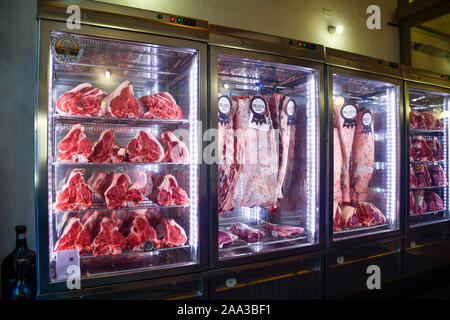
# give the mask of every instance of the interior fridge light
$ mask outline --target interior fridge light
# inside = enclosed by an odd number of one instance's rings
[[[317,192],[316,188],[317,170],[317,148],[318,138],[316,106],[316,77],[314,72],[311,72],[308,76],[307,84],[308,83],[306,110],[307,120],[306,119],[307,127],[307,139],[305,140],[311,142],[307,144],[307,189],[307,216],[308,234],[312,237],[308,240],[315,242],[316,218],[317,205],[316,200]]]
[[[393,87],[386,90],[386,94],[388,98],[387,113],[387,153],[387,181],[386,185],[388,190],[387,195],[386,214],[390,227],[395,227],[395,225],[397,214],[397,190],[398,186],[397,181],[397,167],[398,163],[397,158],[397,141],[398,137],[397,132],[397,87]]]
[[[444,139],[443,143],[444,147],[444,159],[446,160],[445,165],[445,172],[447,176],[447,182],[449,178],[449,171],[450,167],[448,159],[449,155],[449,148],[450,146],[448,134],[449,128],[449,124],[450,102],[450,97],[448,94],[446,98],[446,101],[444,101],[444,111],[441,113],[446,116],[442,119],[444,119]],[[447,210],[446,215],[448,218],[448,211],[450,210],[449,199],[449,189],[450,188],[446,187],[443,193],[444,197],[444,205]]]
[[[105,77],[106,79],[110,79],[111,75],[111,71],[108,69],[106,69],[105,72]]]
[[[190,214],[189,243],[192,248],[196,249],[198,242],[198,195],[197,191],[198,187],[198,162],[197,158],[198,154],[198,139],[197,135],[198,119],[198,55],[196,55],[192,66],[190,70],[190,78],[189,87],[190,91],[189,122],[189,138],[190,160],[190,173],[189,180],[190,186],[189,190],[190,194]]]

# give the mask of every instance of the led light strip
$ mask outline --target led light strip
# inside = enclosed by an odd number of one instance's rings
[[[189,123],[189,135],[190,157],[190,228],[189,235],[190,233],[189,244],[195,250],[197,249],[198,241],[198,196],[198,140],[198,103],[198,54],[194,58],[194,62],[190,71],[190,100]]]
[[[447,181],[449,181],[449,146],[450,148],[448,133],[449,129],[449,119],[450,99],[448,95],[443,99],[446,99],[446,104],[444,101],[444,113],[446,116],[444,119],[444,142],[443,140],[444,148],[444,155],[446,171],[445,173],[447,177]],[[450,210],[449,205],[448,199],[449,197],[449,187],[447,187],[444,191],[444,205],[447,209],[446,216],[448,219],[448,211]]]
[[[387,193],[386,215],[389,222],[389,227],[396,227],[395,223],[397,215],[397,186],[398,188],[397,179],[397,140],[398,134],[397,129],[398,111],[396,107],[398,87],[386,89],[386,91],[389,101],[387,112],[387,127],[386,131],[387,135],[387,164],[387,177],[386,181]]]
[[[309,241],[315,242],[316,219],[317,205],[316,199],[317,195],[316,185],[317,175],[317,145],[318,141],[317,122],[316,93],[316,79],[315,72],[311,72],[308,77],[308,86],[306,110],[307,122],[307,137],[306,141],[310,142],[306,144],[307,162],[307,219],[308,233],[310,237]]]

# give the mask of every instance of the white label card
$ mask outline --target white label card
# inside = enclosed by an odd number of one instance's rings
[[[66,250],[62,250],[56,251],[56,278],[59,280],[65,280],[70,276],[77,277],[81,277],[80,268],[80,258],[78,249],[70,249]],[[77,268],[73,268],[74,265]]]

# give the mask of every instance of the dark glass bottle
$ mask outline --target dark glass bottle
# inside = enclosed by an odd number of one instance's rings
[[[9,281],[7,291],[8,289],[8,295],[5,299],[12,300],[35,300],[34,286],[26,277],[28,264],[26,259],[18,259],[15,264],[15,268],[16,272],[15,277]]]
[[[2,286],[2,299],[11,299],[11,292],[12,284],[17,282],[18,279],[19,271],[23,272],[23,277],[30,292],[27,297],[35,298],[36,290],[36,255],[34,251],[28,249],[26,237],[26,225],[20,225],[15,227],[16,235],[16,249],[4,259],[1,266]],[[19,259],[23,262],[18,263]],[[24,269],[20,271],[19,267]]]

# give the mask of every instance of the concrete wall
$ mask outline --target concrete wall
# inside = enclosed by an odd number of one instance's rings
[[[397,0],[225,0],[129,0],[100,0],[104,2],[118,4],[207,20],[211,23],[253,31],[265,33],[317,43],[330,47],[397,62],[400,61],[398,28],[388,25],[394,18]],[[366,12],[367,6],[375,4],[381,8],[381,30],[369,30],[366,26],[366,19],[370,16]],[[345,29],[343,33],[331,35],[327,30],[329,24],[334,25],[341,24]],[[324,8],[332,10],[332,17],[325,17],[323,13]]]
[[[15,247],[15,226],[21,224],[27,225],[28,243],[30,248],[35,250],[35,214],[34,191],[34,113],[36,102],[36,70],[35,55],[37,30],[36,25],[36,0],[16,0],[12,1],[0,1],[0,10],[1,14],[0,25],[0,148],[0,197],[1,201],[0,216],[0,261]]]

